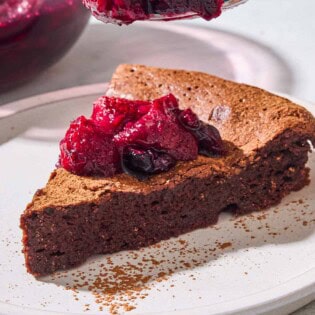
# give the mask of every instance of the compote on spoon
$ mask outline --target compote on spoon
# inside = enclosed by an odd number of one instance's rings
[[[219,16],[223,10],[235,7],[236,6],[247,1],[248,0],[82,0],[86,7],[90,9],[96,18],[106,23],[123,24],[130,24],[137,20],[165,21],[201,17],[206,20],[210,20]]]

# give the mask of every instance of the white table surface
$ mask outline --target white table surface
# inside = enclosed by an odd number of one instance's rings
[[[176,22],[178,23],[191,24],[214,28],[221,30],[235,32],[269,47],[275,53],[282,57],[290,69],[293,79],[293,83],[290,89],[290,94],[298,98],[315,102],[315,20],[314,16],[315,8],[315,0],[250,0],[247,4],[226,12],[218,19],[207,23],[199,19],[188,21]],[[73,60],[73,56],[78,56],[79,41],[72,49],[66,57],[39,77],[26,85],[9,92],[0,95],[0,105],[5,103],[36,94],[86,83],[82,78],[73,76],[70,70]],[[294,315],[315,315],[315,301],[309,305],[298,311]],[[94,73],[92,83],[99,81],[103,81],[102,74],[103,69],[99,69],[99,73]],[[70,73],[62,83],[58,82],[58,75],[64,71]],[[97,59],[88,61],[95,66],[87,67],[86,71],[97,69]],[[42,82],[49,79],[49,84]],[[92,18],[91,23],[96,23]]]

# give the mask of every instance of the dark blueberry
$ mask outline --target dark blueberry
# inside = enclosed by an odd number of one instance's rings
[[[202,122],[200,122],[200,126],[197,130],[193,131],[194,134],[198,142],[199,155],[200,154],[210,157],[225,155],[225,150],[224,145],[219,132],[214,126],[206,124]]]
[[[193,134],[196,139],[198,143],[198,153],[209,157],[218,156],[222,156],[225,152],[224,146],[219,132],[213,125],[206,124],[199,120],[198,116],[190,109],[186,109],[179,114],[178,118],[183,127],[188,130]]]
[[[136,177],[140,180],[145,180],[151,175],[166,172],[176,164],[176,160],[171,156],[164,152],[159,151],[153,148],[146,149],[139,146],[133,145],[135,146],[128,146],[123,149],[122,160],[122,167],[125,173],[132,175]]]

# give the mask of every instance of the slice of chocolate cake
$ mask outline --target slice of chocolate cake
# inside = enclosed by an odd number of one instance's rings
[[[217,222],[220,212],[228,210],[238,214],[244,214],[264,209],[279,203],[283,197],[292,191],[298,190],[309,183],[309,170],[305,167],[311,142],[315,143],[315,119],[307,110],[283,98],[254,87],[235,83],[202,73],[154,68],[136,65],[121,65],[114,74],[107,95],[132,99],[149,100],[171,93],[176,96],[182,109],[190,107],[205,122],[210,123],[218,129],[228,148],[228,152],[224,157],[216,158],[201,156],[192,161],[180,162],[167,172],[155,175],[142,182],[125,173],[109,178],[99,178],[74,175],[62,168],[56,169],[51,175],[46,187],[38,191],[22,215],[23,241],[27,270],[35,276],[39,276],[76,266],[92,255],[111,253],[122,250],[139,248],[200,228],[206,227]]]

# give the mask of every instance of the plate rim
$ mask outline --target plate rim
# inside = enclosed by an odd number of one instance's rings
[[[264,313],[279,310],[288,305],[304,299],[311,301],[315,298],[315,266],[303,273],[281,284],[271,288],[226,302],[222,302],[212,305],[196,307],[192,309],[186,309],[175,311],[167,312],[167,314],[181,315],[188,314],[194,315],[197,314],[220,314],[248,314],[248,312],[255,312]],[[43,106],[47,106],[52,103],[63,100],[79,98],[85,96],[96,94],[103,95],[108,84],[104,82],[95,84],[79,86],[50,92],[29,97],[0,106],[0,122],[19,113],[37,108]],[[58,315],[63,313],[38,309],[29,307],[24,307],[0,301],[0,306],[2,314],[45,314]],[[315,114],[315,104],[282,93],[272,92],[272,93],[288,99],[295,103],[305,107],[312,113]],[[158,312],[142,313],[143,314],[166,314],[166,312]],[[83,313],[70,313],[75,315],[79,315]],[[250,296],[250,304],[248,302]]]

